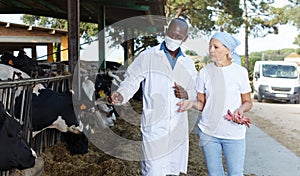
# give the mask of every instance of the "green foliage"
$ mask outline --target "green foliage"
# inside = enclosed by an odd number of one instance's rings
[[[43,27],[50,28],[65,30],[69,29],[68,28],[68,21],[64,19],[61,19],[49,17],[40,16],[30,15],[24,14],[21,18],[22,21],[26,24]],[[80,31],[81,37],[87,41],[91,40],[92,37],[98,34],[98,30],[97,24],[91,23],[80,22]]]
[[[279,33],[278,26],[280,24],[286,23],[286,19],[285,21],[283,17],[284,8],[276,8],[272,6],[274,2],[274,0],[243,0],[242,3],[243,3],[244,11],[244,22],[245,34],[245,38],[249,38],[249,35],[253,35],[255,37],[264,37],[269,34],[277,34]],[[249,54],[245,52],[244,64],[248,71],[249,69]],[[248,43],[246,43],[246,47],[248,47]],[[248,48],[245,48],[246,51],[248,51]],[[248,42],[248,39],[244,41]]]
[[[52,28],[56,29],[67,30],[68,26],[67,20],[63,19],[59,19],[50,17],[38,16],[24,14],[21,18],[22,21],[26,24],[43,27]]]
[[[284,15],[285,19],[289,22],[295,26],[299,29],[300,29],[300,8],[299,3],[300,5],[300,0],[292,0],[294,4],[293,5],[289,5],[285,7],[286,9]],[[295,37],[294,45],[295,44],[300,46],[300,33],[299,35]]]
[[[214,30],[225,30],[232,33],[236,33],[243,22],[242,14],[243,12],[239,5],[239,0],[212,0],[214,1],[208,0],[167,0],[165,8],[166,10],[166,17],[169,19],[180,16],[188,20],[191,25],[196,29],[205,33],[209,33]]]
[[[298,28],[300,28],[300,7],[299,5],[295,6],[296,5],[287,5],[285,8],[284,16],[286,20],[287,20],[297,27]]]
[[[151,35],[147,36],[140,36],[135,39],[135,49],[134,51],[136,56],[140,54],[143,51],[150,47],[152,47],[158,45],[159,43],[157,39],[157,36]]]
[[[136,56],[140,54],[143,51],[150,47],[152,47],[158,45],[159,43],[157,39],[158,36],[162,36],[164,34],[160,33],[154,33],[156,34],[149,33],[139,30],[133,30],[131,34],[127,34],[129,35],[129,39],[133,39],[134,41],[134,55]],[[109,45],[110,48],[122,46],[124,48],[125,48],[126,40],[124,36],[125,35],[123,27],[120,28],[116,26],[110,26],[106,28],[106,32],[107,32],[109,37],[108,38],[110,44]]]
[[[80,33],[82,38],[86,40],[84,41],[90,41],[92,38],[93,37],[97,35],[98,33],[98,24],[91,23],[81,22],[80,23]]]
[[[280,24],[284,24],[287,22],[284,17],[284,12],[285,8],[276,8],[272,6],[274,2],[274,0],[248,0],[244,2],[246,2],[247,12],[248,22],[247,20],[248,28],[249,26],[248,31],[255,37],[263,37],[269,34],[277,34],[279,33],[278,29],[278,25]]]
[[[299,56],[300,54],[300,48],[298,48],[297,50],[296,48],[296,52]]]
[[[300,46],[300,33],[296,38],[295,36],[295,41],[293,43]]]
[[[198,55],[195,51],[191,50],[186,50],[185,53],[186,54],[190,56],[197,56]]]

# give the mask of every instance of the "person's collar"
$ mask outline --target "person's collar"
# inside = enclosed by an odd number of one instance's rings
[[[160,50],[162,50],[166,52],[168,52],[168,51],[165,45],[165,41],[163,41],[160,46]],[[185,56],[183,52],[182,53],[181,47],[179,47],[179,51],[177,55],[177,57],[183,56],[184,58]]]
[[[160,46],[160,50],[166,50],[165,41],[163,41]]]

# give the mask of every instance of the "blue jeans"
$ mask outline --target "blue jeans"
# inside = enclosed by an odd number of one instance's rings
[[[205,158],[206,164],[208,171],[208,176],[224,176],[224,170],[222,162],[222,153],[223,151],[226,163],[227,176],[243,176],[244,166],[245,152],[246,148],[245,143],[245,139],[239,140],[223,139],[210,136],[205,134],[199,129],[198,133],[200,140],[200,145]]]

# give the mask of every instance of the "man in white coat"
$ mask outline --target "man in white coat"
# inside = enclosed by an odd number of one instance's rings
[[[120,85],[117,91],[113,92],[108,101],[113,104],[124,104],[130,99],[139,88],[141,81],[143,86],[143,108],[141,126],[142,136],[143,140],[142,145],[142,172],[143,176],[154,176],[177,175],[187,172],[188,154],[188,138],[189,134],[187,112],[181,113],[177,112],[178,107],[175,105],[183,98],[196,99],[195,80],[197,73],[194,63],[191,59],[185,56],[180,47],[183,42],[185,42],[188,36],[188,25],[183,19],[177,18],[171,21],[166,33],[165,40],[159,45],[149,49],[140,54],[132,63],[128,68],[125,74],[125,79]]]

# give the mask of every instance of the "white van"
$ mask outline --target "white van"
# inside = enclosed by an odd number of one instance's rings
[[[259,101],[257,102],[262,102],[263,99],[267,100],[271,100],[288,101],[295,103],[299,103],[300,99],[300,83],[299,74],[297,70],[297,64],[295,63],[283,61],[256,61],[255,63],[253,77],[254,97]]]

